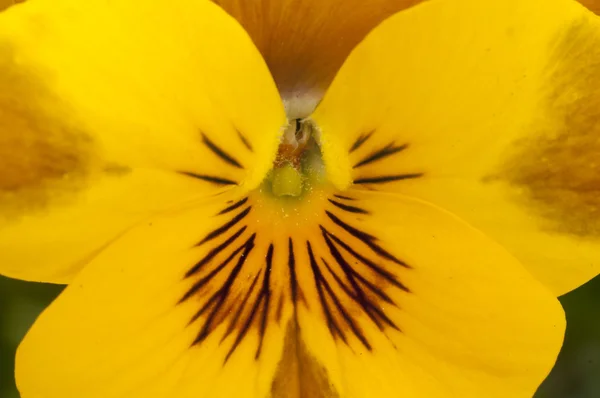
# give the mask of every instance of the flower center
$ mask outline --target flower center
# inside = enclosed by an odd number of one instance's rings
[[[310,191],[312,187],[325,181],[324,167],[320,149],[315,139],[314,134],[316,127],[310,119],[294,119],[286,128],[281,142],[278,149],[278,153],[271,172],[265,181],[265,190],[275,196],[282,197],[300,197]]]

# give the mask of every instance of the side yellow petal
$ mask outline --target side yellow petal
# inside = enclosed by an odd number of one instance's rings
[[[310,235],[309,243],[295,245],[299,268],[298,279],[312,281],[302,285],[306,304],[298,302],[297,322],[299,333],[297,346],[302,346],[304,362],[319,370],[326,381],[318,397],[331,398],[409,397],[414,398],[434,398],[451,397],[530,398],[551,369],[561,346],[565,324],[562,308],[552,293],[523,269],[517,260],[488,238],[454,216],[427,203],[391,194],[351,191],[337,197],[332,197],[319,231]]]
[[[4,275],[31,280],[67,283],[88,261],[130,227],[154,214],[195,198],[239,186],[247,190],[255,188],[270,168],[276,152],[280,131],[286,120],[278,92],[260,55],[238,23],[212,2],[177,0],[166,6],[163,1],[36,0],[13,6],[0,14],[0,207],[0,270]]]
[[[394,16],[375,29],[355,50],[340,71],[313,117],[321,127],[325,161],[331,177],[340,188],[353,184],[365,189],[399,192],[430,201],[458,215],[502,244],[558,295],[566,293],[600,273],[600,112],[600,19],[576,2],[568,0],[439,0],[425,3]]]

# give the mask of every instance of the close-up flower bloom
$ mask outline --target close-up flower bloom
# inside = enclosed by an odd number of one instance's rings
[[[16,382],[22,398],[242,397],[265,398],[478,397],[531,397],[554,365],[563,341],[566,320],[558,298],[600,273],[600,78],[600,17],[575,0],[302,1],[298,0],[29,0],[0,12],[0,273],[11,278],[69,285],[33,324],[16,353]]]

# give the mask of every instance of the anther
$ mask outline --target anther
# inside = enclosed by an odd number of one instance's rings
[[[310,122],[302,119],[294,119],[285,129],[275,162],[272,177],[272,192],[278,196],[300,196],[303,190],[302,160],[304,154],[312,135],[312,126]]]

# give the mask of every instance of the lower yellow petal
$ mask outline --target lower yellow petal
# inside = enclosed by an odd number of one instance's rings
[[[599,102],[600,18],[572,0],[441,0],[427,2],[392,17],[380,25],[355,49],[342,68],[313,118],[321,126],[325,160],[330,173],[340,186],[355,184],[367,189],[399,192],[427,200],[453,212],[501,243],[557,294],[563,294],[600,273],[600,164],[597,159],[600,148]]]
[[[466,224],[428,204],[396,196],[316,189],[300,197],[274,198],[262,190],[246,194],[236,190],[171,211],[129,231],[92,261],[35,323],[19,349],[17,357],[17,382],[23,398],[204,397],[294,398],[299,397],[482,397],[530,397],[552,366],[561,345],[565,322],[558,300],[521,268],[516,260]]]
[[[130,227],[157,212],[189,200],[236,186],[252,189],[259,185],[276,155],[279,133],[286,120],[279,96],[262,58],[240,26],[219,7],[207,1],[177,0],[167,8],[162,1],[37,0],[14,6],[0,14],[0,213],[0,272],[11,277],[65,283],[91,258]]]
[[[271,273],[272,262],[285,263],[281,253],[274,254],[268,243],[246,224],[255,210],[245,197],[224,194],[209,200],[199,201],[156,218],[133,229],[91,261],[62,294],[39,318],[18,350],[16,368],[17,384],[23,397],[57,398],[170,397],[266,397],[283,347],[283,332],[291,311],[290,305],[278,306],[282,287]]]
[[[560,349],[565,325],[562,310],[550,292],[525,272],[517,261],[494,243],[453,216],[426,203],[398,196],[352,192],[347,194],[351,199],[335,199],[336,204],[328,209],[328,219],[322,221],[322,236],[313,240],[308,248],[299,248],[297,258],[301,264],[312,263],[312,286],[305,287],[306,305],[298,305],[298,326],[301,340],[313,359],[328,377],[333,392],[322,397],[499,397],[531,397],[550,370]],[[356,209],[364,210],[367,214],[358,213]]]

